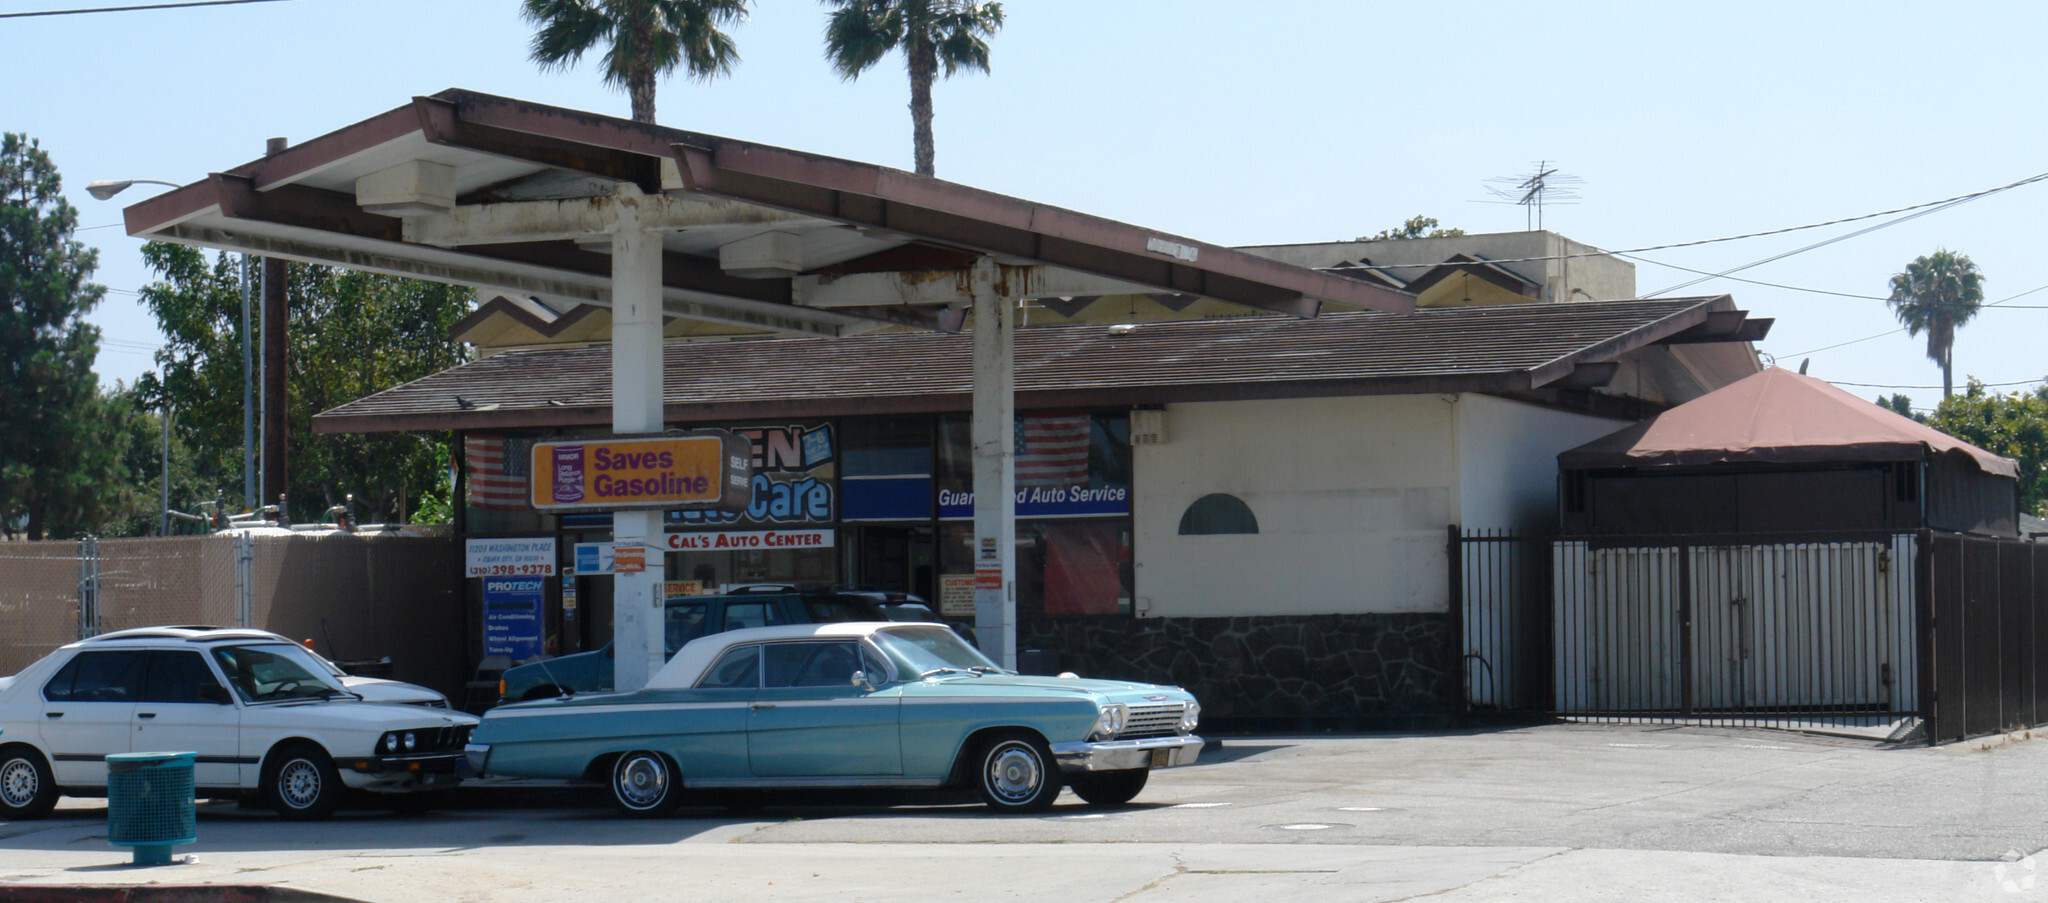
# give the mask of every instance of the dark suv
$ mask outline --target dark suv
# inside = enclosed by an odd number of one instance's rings
[[[671,657],[686,643],[701,636],[742,628],[790,624],[898,620],[944,622],[913,596],[864,590],[805,590],[787,585],[746,587],[726,594],[671,597],[665,602],[665,655]],[[570,692],[610,691],[614,682],[614,649],[609,643],[601,649],[532,662],[504,671],[499,688],[500,701],[507,702],[547,698]]]

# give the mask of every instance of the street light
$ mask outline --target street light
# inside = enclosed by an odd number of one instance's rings
[[[244,254],[240,274],[243,327],[242,331],[244,386],[244,477],[245,501],[250,510],[260,510],[257,498],[254,453],[254,418],[251,334],[251,303],[247,270],[250,265],[249,255]],[[85,190],[96,199],[106,200],[136,184],[143,183],[168,186],[174,188],[184,187],[176,182],[149,179],[130,179],[126,180],[100,180],[89,183]],[[168,411],[167,407],[165,435],[165,484],[167,493],[168,481]],[[167,497],[163,508],[168,509]]]
[[[174,188],[183,187],[177,183],[159,180],[141,179],[132,180],[101,180],[92,182],[86,186],[87,193],[100,200],[106,200],[134,185],[140,183],[163,185]]]

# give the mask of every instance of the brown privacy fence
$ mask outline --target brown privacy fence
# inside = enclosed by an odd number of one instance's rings
[[[1453,594],[1464,663],[1463,713],[1544,712],[1576,720],[1639,721],[1788,728],[1856,727],[1903,738],[1920,729],[1935,744],[2048,723],[2048,544],[1924,531],[1766,537],[1722,536],[1559,537],[1453,528]]]
[[[1931,663],[1932,685],[1928,706],[1928,733],[1933,742],[1945,742],[2048,723],[2048,544],[1999,540],[1949,534],[1936,534],[1923,540],[1921,555],[1922,588],[1933,629],[1923,640],[1922,655]]]
[[[226,532],[206,536],[0,544],[0,674],[12,674],[62,644],[87,636],[133,627],[169,625],[250,626],[277,632],[298,640],[313,639],[319,652],[336,660],[392,659],[391,676],[448,691],[461,685],[471,664],[464,659],[459,543],[442,537]]]

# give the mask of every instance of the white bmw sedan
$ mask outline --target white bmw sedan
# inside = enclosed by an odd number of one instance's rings
[[[196,753],[195,784],[199,796],[258,796],[287,819],[318,819],[332,813],[350,789],[379,794],[399,809],[426,799],[425,792],[457,784],[474,716],[431,708],[366,703],[339,684],[328,667],[300,646],[266,632],[229,629],[202,631],[174,629],[124,631],[68,644],[9,678],[0,678],[0,820],[32,819],[48,814],[60,795],[105,795],[108,754],[155,751]]]

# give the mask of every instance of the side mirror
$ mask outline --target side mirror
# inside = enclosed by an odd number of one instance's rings
[[[874,689],[874,684],[870,681],[866,672],[857,670],[852,673],[850,680],[851,685],[860,687],[870,690]]]
[[[201,699],[207,702],[226,705],[232,703],[232,698],[227,688],[217,684],[209,684],[198,687],[198,693]]]

